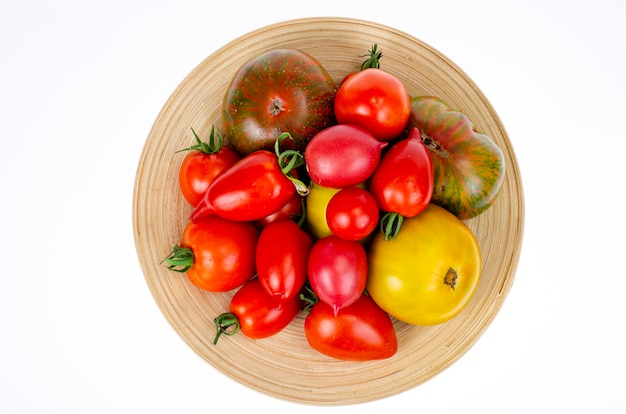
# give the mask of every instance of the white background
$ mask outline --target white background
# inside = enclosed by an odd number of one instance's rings
[[[320,408],[287,403],[246,388],[206,364],[178,337],[157,308],[140,270],[133,240],[131,209],[135,173],[142,146],[162,105],[185,76],[208,55],[240,35],[269,24],[298,17],[337,16],[365,19],[398,28],[430,44],[454,61],[479,85],[502,119],[518,156],[526,199],[526,224],[522,253],[513,288],[490,328],[460,361],[430,381],[402,394],[367,404],[324,409],[333,413],[419,412],[424,413],[616,413],[625,411],[624,375],[626,370],[624,293],[626,288],[624,204],[626,104],[626,8],[621,1],[407,1],[359,2],[319,1],[302,3],[281,0],[245,2],[133,0],[86,1],[1,0],[0,15],[0,413],[203,413],[247,407],[256,412],[320,412]]]

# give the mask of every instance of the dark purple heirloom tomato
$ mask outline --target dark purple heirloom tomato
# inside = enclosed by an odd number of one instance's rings
[[[291,138],[281,141],[281,146],[285,149],[303,150],[310,139],[318,132],[335,123],[333,107],[337,88],[332,78],[323,66],[313,57],[302,51],[289,49],[272,50],[250,60],[241,67],[232,80],[224,99],[222,115],[225,133],[233,147],[242,155],[261,149],[271,150],[278,136],[284,132],[291,133]]]

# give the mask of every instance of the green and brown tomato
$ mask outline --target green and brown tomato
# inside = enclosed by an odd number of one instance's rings
[[[282,142],[283,149],[291,149],[303,151],[309,140],[318,132],[336,123],[333,110],[334,100],[337,88],[334,81],[323,65],[310,55],[300,50],[275,48],[250,60],[241,67],[232,80],[224,98],[222,112],[224,132],[232,146],[242,155],[261,149],[271,150],[278,136],[285,131],[292,136]]]
[[[431,96],[420,96],[411,99],[411,117],[409,125],[419,129],[424,143],[430,152],[434,171],[434,184],[432,202],[445,208],[463,220],[475,217],[487,210],[496,200],[504,180],[505,172],[505,162],[503,152],[490,137],[475,130],[472,122],[467,115],[452,109],[440,98]]]

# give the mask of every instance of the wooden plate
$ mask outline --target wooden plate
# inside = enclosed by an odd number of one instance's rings
[[[309,18],[283,22],[256,30],[231,42],[200,63],[177,87],[160,112],[147,138],[138,166],[134,191],[133,220],[136,249],[148,287],[166,319],[191,348],[216,369],[255,390],[284,400],[315,405],[345,405],[381,399],[415,387],[441,372],[461,357],[479,338],[497,313],[512,285],[522,243],[524,215],[523,194],[520,175],[513,148],[497,114],[481,91],[463,71],[442,54],[423,42],[395,29],[371,22],[342,18]],[[216,294],[201,291],[189,283],[185,275],[168,271],[160,262],[178,241],[191,210],[182,199],[177,186],[177,172],[184,154],[174,152],[193,143],[192,127],[203,137],[207,136],[212,125],[220,125],[220,111],[223,97],[234,72],[247,60],[273,48],[298,48],[317,58],[338,82],[348,73],[358,69],[363,54],[376,42],[384,54],[382,66],[403,80],[411,95],[436,95],[453,107],[469,115],[477,129],[493,138],[505,154],[507,171],[504,186],[495,204],[483,214],[467,222],[478,238],[483,255],[484,269],[478,289],[471,302],[461,314],[447,323],[434,327],[420,327],[394,322],[399,342],[399,350],[393,358],[381,361],[353,363],[335,360],[319,354],[308,346],[303,331],[303,315],[299,317],[281,333],[271,338],[255,341],[238,334],[220,339],[219,345],[213,345],[215,316],[227,310],[232,293]]]

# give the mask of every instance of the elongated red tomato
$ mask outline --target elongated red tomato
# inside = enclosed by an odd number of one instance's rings
[[[188,222],[182,234],[180,246],[175,246],[172,252],[164,261],[168,263],[170,269],[181,272],[185,272],[190,281],[199,288],[212,292],[226,292],[239,287],[255,275],[256,267],[254,257],[259,231],[252,223],[231,221],[217,216],[211,216],[201,219]]]
[[[341,309],[354,303],[361,295],[366,285],[368,271],[367,256],[364,248],[358,241],[344,240],[334,235],[330,235],[315,242],[311,250],[308,261],[308,276],[311,287],[319,299],[331,306],[335,313]]]
[[[292,182],[282,171],[276,154],[265,150],[261,150],[248,154],[216,179],[206,192],[204,198],[191,215],[190,220],[196,220],[205,216],[214,214],[227,219],[238,221],[252,221],[261,219],[280,210],[293,196],[296,192],[296,188]]]
[[[224,146],[222,136],[212,127],[209,142],[203,142],[192,128],[192,131],[196,140],[196,144],[179,151],[189,151],[183,160],[179,169],[178,181],[181,192],[183,196],[190,205],[194,207],[199,204],[208,188],[215,179],[218,176],[240,160],[240,156],[231,148]]]
[[[305,282],[307,275],[307,265],[309,253],[313,243],[311,237],[293,221],[288,219],[283,219],[269,224],[261,231],[256,250],[256,263],[258,278],[262,287],[267,294],[273,296],[282,301],[291,299],[299,293]]]
[[[274,297],[266,294],[261,285],[258,278],[253,278],[245,284],[235,293],[231,299],[229,307],[230,312],[222,314],[215,318],[217,333],[213,343],[216,343],[222,334],[232,335],[240,330],[246,336],[253,339],[260,339],[272,336],[283,330],[298,314],[303,304],[298,295],[286,301],[279,301]]]
[[[321,353],[336,359],[358,361],[385,359],[392,357],[397,352],[398,344],[394,328],[389,316],[368,295],[361,295],[355,303],[342,309],[335,315],[333,308],[322,301],[316,303],[305,320],[304,329],[307,340],[311,347]]]
[[[381,210],[390,213],[396,217],[414,217],[424,210],[428,205],[431,199],[433,191],[433,167],[429,152],[421,140],[419,129],[413,128],[408,137],[394,144],[384,156],[372,177],[370,185],[370,190]],[[386,235],[393,238],[392,234]]]

